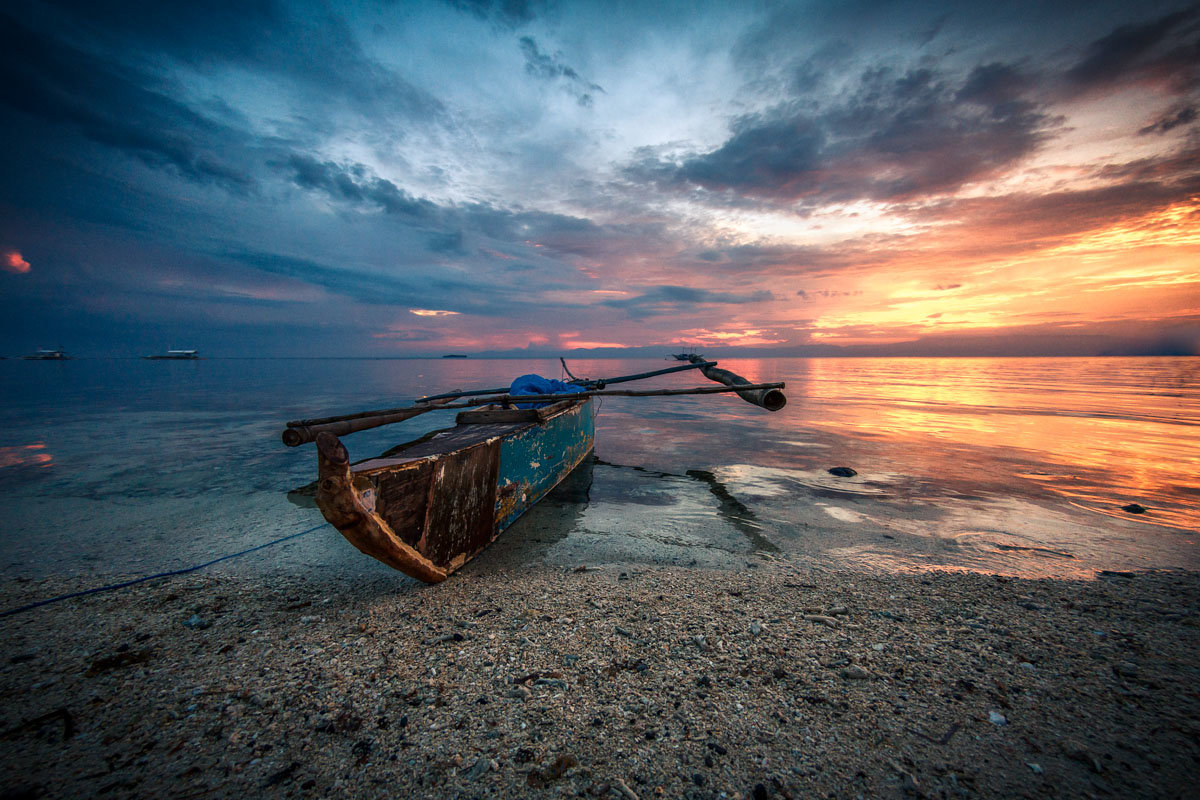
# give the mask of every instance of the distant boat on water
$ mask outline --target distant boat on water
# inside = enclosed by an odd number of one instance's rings
[[[66,354],[61,347],[54,349],[39,349],[35,354],[24,356],[21,359],[28,360],[42,360],[55,361],[72,360],[73,357]]]
[[[163,354],[151,355],[143,356],[144,359],[151,360],[196,360],[200,358],[196,349],[186,350],[180,350],[172,349]]]
[[[669,358],[677,361],[686,362],[691,361],[693,357],[698,355],[693,348],[688,351],[672,354]]]
[[[462,359],[469,358],[469,356],[465,354],[448,354],[441,357],[447,359]]]

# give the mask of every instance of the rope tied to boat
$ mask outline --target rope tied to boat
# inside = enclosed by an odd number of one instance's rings
[[[124,588],[149,581],[191,573],[212,565],[273,546],[325,528],[325,522],[302,531],[279,538],[269,542],[219,557],[203,563],[184,568],[152,574],[122,582],[60,595],[2,611],[0,611],[0,618],[9,616],[70,599]]]

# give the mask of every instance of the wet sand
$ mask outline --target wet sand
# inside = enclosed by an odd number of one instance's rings
[[[1193,796],[1192,775],[1200,758],[1200,581],[1194,572],[1109,574],[1093,581],[1029,580],[960,573],[894,575],[853,571],[782,557],[760,558],[737,570],[621,565],[520,568],[501,551],[495,559],[479,559],[442,586],[427,587],[377,571],[309,576],[200,573],[68,601],[0,619],[0,789],[5,797],[447,796],[726,797],[1182,797]],[[0,609],[93,585],[95,578],[7,580],[0,586]]]

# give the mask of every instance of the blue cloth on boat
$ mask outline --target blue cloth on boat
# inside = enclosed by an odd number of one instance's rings
[[[509,392],[510,395],[537,395],[581,392],[587,389],[583,386],[568,383],[558,380],[550,379],[534,374],[527,374],[519,377],[512,382]],[[531,403],[517,404],[518,408],[526,409],[539,408],[551,404],[547,402]]]

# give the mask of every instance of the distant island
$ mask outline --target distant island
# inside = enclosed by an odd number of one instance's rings
[[[465,354],[447,354],[442,356],[442,358],[449,359],[462,359],[469,358],[469,356]]]

